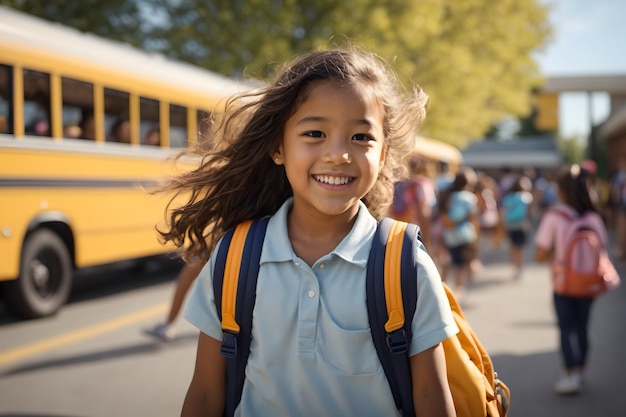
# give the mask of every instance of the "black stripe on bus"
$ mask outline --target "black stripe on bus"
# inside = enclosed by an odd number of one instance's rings
[[[130,188],[139,186],[144,187],[149,187],[159,185],[158,181],[152,180],[123,180],[95,179],[86,179],[36,178],[6,178],[0,178],[0,187],[5,188]]]

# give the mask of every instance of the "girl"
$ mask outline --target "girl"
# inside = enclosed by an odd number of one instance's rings
[[[556,210],[564,211],[571,217],[586,215],[591,216],[594,223],[594,229],[598,231],[604,245],[606,242],[606,230],[603,222],[598,212],[597,194],[592,191],[590,174],[577,165],[573,165],[560,175],[558,182],[558,190],[559,198],[562,203],[548,210],[543,216],[536,232],[535,239],[536,250],[535,257],[536,261],[561,260],[565,257],[565,243],[568,221],[566,217],[559,214]],[[566,370],[565,376],[557,382],[555,389],[558,394],[578,394],[582,387],[584,366],[586,362],[589,344],[588,339],[588,325],[593,298],[583,298],[560,295],[555,292],[553,298],[560,331],[561,351]]]
[[[452,184],[440,194],[439,203],[443,225],[443,242],[450,255],[452,271],[454,276],[454,283],[452,287],[458,297],[462,298],[465,293],[467,284],[471,278],[472,270],[472,263],[477,257],[477,248],[479,227],[478,212],[478,200],[473,191],[477,181],[477,176],[474,170],[470,168],[464,168],[458,172]]]
[[[393,74],[377,56],[352,49],[308,53],[286,67],[272,85],[229,102],[223,121],[216,127],[216,149],[208,154],[197,169],[176,179],[166,188],[190,196],[186,204],[170,213],[170,229],[162,233],[165,238],[185,247],[186,255],[206,259],[225,231],[248,219],[271,215],[262,251],[250,349],[243,390],[235,415],[254,416],[359,415],[366,416],[399,415],[371,339],[365,300],[366,263],[377,221],[391,203],[395,174],[410,147],[414,131],[425,115],[426,95],[418,89],[408,96],[397,90]],[[434,264],[422,247],[417,251],[419,303],[412,324],[415,333],[410,348],[415,410],[421,416],[452,416],[455,412],[446,376],[445,360],[441,342],[457,331]],[[184,316],[201,330],[194,373],[183,407],[182,416],[221,416],[224,408],[225,384],[225,360],[220,354],[222,332],[214,302],[212,275],[215,259],[210,257],[194,288]]]

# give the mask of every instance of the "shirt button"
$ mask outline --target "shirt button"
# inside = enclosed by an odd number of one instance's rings
[[[315,295],[315,291],[311,290],[308,292],[308,296],[311,298],[313,298]]]
[[[319,265],[319,268],[322,269],[325,267],[325,263],[324,265],[323,263]]]
[[[295,266],[298,267],[300,267],[300,263],[299,262],[295,262]]]

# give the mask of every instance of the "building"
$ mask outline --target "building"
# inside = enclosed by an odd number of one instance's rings
[[[609,173],[615,170],[619,167],[620,162],[620,158],[626,158],[626,105],[612,114],[602,125],[600,129],[600,138],[607,141]]]
[[[551,136],[543,136],[539,137],[531,137],[520,139],[498,140],[487,140],[472,142],[461,152],[464,165],[471,167],[477,170],[492,171],[504,168],[519,169],[529,168],[542,169],[557,168],[563,163],[556,139]]]
[[[591,114],[593,113],[591,95],[595,92],[604,92],[609,95],[610,105],[610,113],[607,119],[601,124],[597,135],[592,133],[589,138],[588,156],[596,160],[594,145],[597,140],[606,140],[608,151],[608,167],[610,172],[617,168],[619,159],[626,156],[626,74],[604,74],[597,75],[553,76],[548,78],[542,89],[542,94],[557,96],[562,93],[571,92],[583,92],[589,95],[589,116],[590,131],[593,132],[593,125],[591,121]],[[554,110],[548,108],[548,118]],[[601,164],[605,161],[597,161]]]

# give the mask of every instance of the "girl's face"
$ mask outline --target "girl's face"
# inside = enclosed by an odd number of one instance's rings
[[[294,195],[294,210],[315,217],[345,214],[352,216],[356,214],[359,200],[368,193],[376,181],[385,158],[385,149],[383,127],[383,107],[377,102],[369,89],[343,85],[328,81],[321,81],[312,85],[305,100],[285,124],[283,140],[277,152],[272,155],[276,164],[283,164]]]

